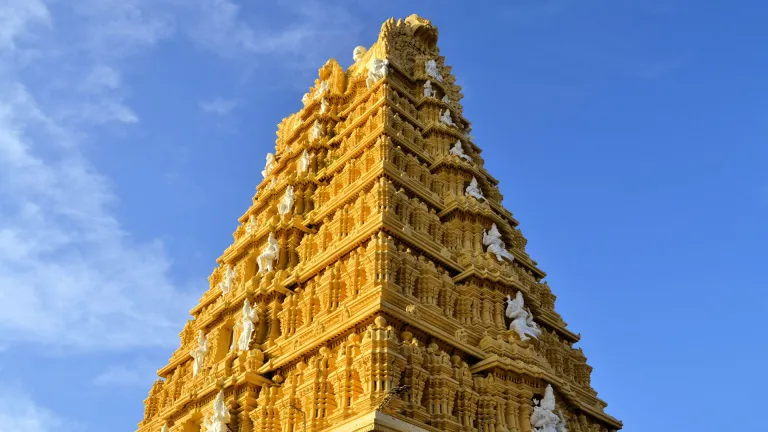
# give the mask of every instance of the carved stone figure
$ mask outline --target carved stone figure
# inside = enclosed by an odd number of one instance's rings
[[[227,432],[230,430],[227,426],[231,419],[230,413],[228,408],[224,401],[223,391],[220,391],[215,400],[213,406],[213,412],[210,417],[204,421],[205,432]]]
[[[427,80],[424,85],[423,88],[424,89],[423,94],[424,97],[431,97],[433,96],[433,92],[430,80]]]
[[[257,227],[256,224],[256,217],[253,213],[249,217],[249,219],[245,229],[247,235],[250,235],[254,233]]]
[[[322,97],[323,95],[329,91],[330,87],[330,86],[329,82],[324,80],[320,82],[320,83],[316,89],[314,95],[313,94],[313,99],[317,99]]]
[[[375,83],[382,79],[387,75],[388,71],[388,59],[382,59],[374,58],[370,64],[368,76],[366,82],[367,88],[371,88]]]
[[[521,292],[518,291],[514,300],[511,296],[507,296],[507,305],[505,313],[506,317],[512,320],[509,327],[510,330],[514,330],[518,335],[521,341],[530,340],[529,336],[536,338],[542,333],[538,326],[533,320],[532,314],[528,311],[524,309],[524,299]]]
[[[276,163],[275,155],[271,153],[267,153],[266,158],[266,162],[264,170],[261,171],[263,177],[266,178],[272,171],[273,170]]]
[[[450,111],[449,109],[445,109],[447,110],[441,112],[440,118],[440,122],[449,126],[456,126],[451,116]]]
[[[240,323],[241,332],[238,341],[238,351],[247,351],[254,331],[254,323],[258,322],[258,316],[255,308],[250,305],[247,298],[246,300],[245,298],[242,310],[242,315]]]
[[[322,137],[323,133],[322,126],[319,121],[316,120],[314,123],[309,135],[310,142],[313,142],[318,140]]]
[[[457,140],[455,144],[450,148],[449,153],[449,154],[457,156],[466,160],[470,162],[473,162],[472,158],[465,153],[463,149],[462,144],[460,140]]]
[[[268,239],[267,244],[257,258],[257,263],[259,267],[259,272],[264,273],[273,271],[273,266],[279,257],[279,246],[277,241],[274,236],[274,233],[270,233]]]
[[[506,258],[511,262],[514,261],[514,256],[506,248],[505,244],[501,239],[501,235],[495,223],[493,223],[491,229],[487,231],[483,230],[483,245],[487,246],[487,251],[495,254],[499,262]]]
[[[299,165],[299,168],[300,172],[306,172],[309,168],[310,162],[310,158],[309,154],[307,150],[304,150],[301,157]]]
[[[425,64],[425,70],[426,74],[440,82],[442,82],[443,78],[439,71],[436,61],[433,59],[429,59]]]
[[[208,351],[207,346],[207,342],[203,331],[201,329],[198,334],[198,347],[190,351],[190,355],[193,359],[193,376],[197,376],[197,375],[202,369],[205,357]]]
[[[353,60],[356,64],[367,52],[367,48],[363,46],[357,46],[353,51]]]
[[[473,177],[470,183],[465,190],[465,195],[473,197],[479,200],[483,200],[484,198],[483,194],[479,186],[477,179]]]
[[[445,95],[444,95],[442,99],[441,99],[443,103],[449,104],[451,103],[450,99],[447,94]]]
[[[286,189],[278,205],[278,213],[282,216],[284,216],[290,212],[294,204],[294,190],[293,186],[289,185]]]
[[[321,102],[319,113],[320,115],[325,114],[328,112],[329,106],[328,102],[324,99],[322,99]]]
[[[223,278],[219,283],[219,287],[223,294],[228,294],[233,286],[234,279],[236,275],[234,268],[230,265],[228,265]]]
[[[301,101],[304,106],[306,106],[309,102],[310,98],[310,94],[309,93],[305,93],[302,98]]]
[[[555,407],[555,400],[552,387],[548,384],[545,390],[544,398],[540,401],[534,400],[534,409],[530,419],[534,432],[567,432],[566,426],[561,412],[560,415],[554,413]]]

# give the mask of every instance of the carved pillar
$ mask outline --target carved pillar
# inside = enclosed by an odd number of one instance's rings
[[[531,432],[532,430],[530,418],[532,413],[532,400],[533,394],[529,389],[525,389],[520,392],[518,396],[519,404],[519,426],[521,432]]]

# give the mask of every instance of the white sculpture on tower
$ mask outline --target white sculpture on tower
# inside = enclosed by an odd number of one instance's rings
[[[388,71],[388,59],[383,59],[374,58],[371,63],[369,67],[369,71],[366,83],[367,88],[371,88],[375,83],[382,79],[387,75]]]
[[[276,163],[275,155],[271,153],[267,153],[266,158],[266,162],[264,170],[261,171],[263,177],[266,178],[272,171],[273,170]]]
[[[423,96],[426,97],[432,97],[433,93],[431,82],[430,80],[427,80],[424,85],[423,88]]]
[[[167,423],[163,425],[160,431],[161,432],[167,432],[169,431]]]
[[[505,258],[511,262],[514,261],[514,256],[506,248],[505,244],[501,239],[501,235],[495,223],[493,223],[491,229],[487,231],[483,230],[483,245],[487,246],[487,251],[496,255],[498,261],[501,262]]]
[[[328,111],[329,106],[328,102],[324,99],[322,99],[321,102],[319,113],[320,114],[326,114]]]
[[[223,278],[219,283],[219,287],[223,294],[228,294],[233,286],[234,280],[236,273],[235,269],[230,265],[228,265]]]
[[[456,126],[451,116],[450,111],[449,109],[445,109],[447,110],[441,112],[439,120],[440,120],[440,122],[449,126]]]
[[[210,418],[206,418],[204,423],[205,432],[228,432],[229,430],[227,424],[230,422],[231,418],[228,408],[224,401],[223,391],[220,391],[215,400],[213,406],[213,412]]]
[[[304,106],[306,106],[309,102],[310,98],[310,94],[309,93],[305,93],[302,98],[301,101]]]
[[[484,198],[482,191],[479,186],[477,179],[473,177],[470,183],[465,190],[465,196],[477,198],[475,199],[479,200],[483,200]]]
[[[279,246],[277,241],[274,236],[274,233],[270,233],[265,247],[257,258],[257,263],[259,267],[259,272],[262,273],[273,271],[273,266],[279,257]]]
[[[256,224],[256,217],[253,213],[249,217],[249,219],[245,229],[247,235],[250,235],[254,233],[257,227]]]
[[[514,330],[519,336],[521,341],[530,340],[529,336],[536,338],[542,333],[538,326],[533,320],[533,317],[529,310],[524,310],[524,300],[521,292],[518,291],[514,300],[508,294],[507,299],[507,305],[505,313],[506,317],[512,320],[509,327],[510,330]]]
[[[304,172],[308,171],[310,163],[310,158],[309,154],[307,150],[304,150],[301,157],[299,164],[299,168],[300,172]]]
[[[357,46],[353,51],[353,61],[356,63],[367,53],[367,49],[365,47],[361,46]]]
[[[284,216],[290,212],[294,204],[294,190],[293,186],[289,185],[286,189],[277,207],[280,216]]]
[[[314,123],[312,128],[310,132],[310,142],[312,142],[316,141],[322,137],[323,133],[322,126],[319,121],[316,120]]]
[[[457,156],[466,160],[470,162],[473,162],[472,158],[465,153],[463,149],[462,144],[460,140],[457,140],[455,144],[450,148],[449,153],[449,154]]]
[[[534,410],[530,419],[534,432],[567,432],[566,423],[561,412],[555,415],[555,400],[552,387],[548,384],[545,390],[544,398],[540,401],[534,400]]]
[[[190,351],[190,355],[193,359],[193,376],[196,376],[202,369],[203,363],[206,355],[208,351],[207,346],[207,342],[203,331],[201,329],[198,334],[198,347]]]
[[[238,341],[238,347],[239,351],[247,351],[255,328],[254,323],[258,322],[258,316],[255,307],[251,307],[251,306],[246,298],[243,305],[241,321],[240,323],[241,331]]]
[[[447,94],[443,96],[442,101],[443,102],[447,104],[450,104],[450,99],[448,95]]]
[[[329,82],[325,81],[321,81],[321,82],[315,91],[313,98],[313,99],[317,99],[321,97],[330,90],[330,86]]]
[[[442,82],[443,78],[439,71],[435,60],[431,59],[425,63],[425,72],[431,77],[435,79],[440,82]]]

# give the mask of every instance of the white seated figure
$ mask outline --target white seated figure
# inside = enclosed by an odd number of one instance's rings
[[[273,266],[279,257],[279,245],[273,234],[275,233],[270,233],[266,245],[259,256],[257,258],[257,263],[259,267],[259,272],[264,273],[273,271]]]
[[[544,398],[540,401],[534,400],[534,409],[530,419],[534,432],[567,432],[566,424],[561,412],[560,415],[555,414],[555,400],[552,387],[548,384],[545,390]]]
[[[230,422],[231,418],[228,408],[224,401],[223,391],[220,391],[215,400],[213,406],[213,412],[209,418],[206,418],[204,424],[205,432],[229,432],[229,429],[227,425]]]
[[[249,220],[247,224],[245,229],[247,235],[250,235],[254,233],[257,227],[256,224],[256,216],[252,214],[249,216]]]
[[[442,101],[443,102],[447,104],[450,104],[450,99],[448,95],[447,94],[443,96]]]
[[[322,125],[321,125],[319,121],[316,120],[313,125],[312,129],[310,131],[310,137],[309,135],[310,142],[312,142],[316,141],[322,137],[323,133]]]
[[[314,93],[313,98],[315,100],[322,97],[322,96],[330,90],[330,83],[326,81],[321,81]]]
[[[228,265],[223,278],[219,283],[219,287],[223,294],[227,294],[231,289],[233,285],[236,274],[234,268],[230,265]]]
[[[328,111],[329,106],[328,102],[324,99],[322,99],[321,102],[319,113],[320,114],[326,114]]]
[[[470,196],[475,198],[478,200],[483,200],[484,198],[482,191],[479,186],[477,179],[473,177],[470,183],[465,190],[465,195],[469,197]]]
[[[450,148],[449,153],[449,154],[457,156],[466,160],[470,162],[473,162],[472,158],[465,153],[463,149],[462,144],[460,140],[456,140],[458,141]]]
[[[267,153],[266,158],[266,162],[264,170],[261,171],[263,177],[265,178],[271,173],[274,168],[275,164],[276,164],[275,155],[271,153]]]
[[[294,204],[294,190],[293,186],[289,185],[286,190],[281,199],[277,207],[280,216],[284,216],[290,212]]]
[[[451,116],[450,111],[449,109],[444,110],[446,111],[441,112],[439,120],[440,122],[449,126],[456,126]]]
[[[431,97],[433,96],[433,92],[430,80],[427,80],[424,85],[423,88],[423,96],[426,97]]]
[[[246,298],[243,305],[241,321],[240,323],[241,331],[238,341],[238,351],[247,351],[254,331],[255,326],[254,323],[258,322],[258,316],[255,308],[250,305]]]
[[[432,59],[425,62],[425,71],[427,75],[435,79],[440,82],[442,82],[443,78],[439,71],[438,67],[435,60]]]
[[[387,75],[388,71],[388,59],[382,59],[374,58],[370,64],[368,76],[366,82],[367,88],[371,88],[375,83],[382,79]]]
[[[506,248],[505,244],[501,239],[501,234],[494,222],[491,229],[487,231],[483,230],[483,245],[487,246],[487,252],[490,252],[496,255],[498,261],[501,262],[505,258],[511,262],[514,261],[514,256]]]
[[[198,347],[190,351],[190,355],[193,359],[193,376],[196,376],[202,369],[203,363],[206,355],[208,351],[207,346],[207,342],[203,331],[201,329],[198,334]]]
[[[304,150],[301,157],[299,165],[299,171],[303,173],[308,171],[310,163],[310,156],[307,150]]]
[[[507,305],[505,313],[506,317],[512,320],[509,327],[510,330],[514,330],[518,335],[521,341],[530,340],[529,336],[536,338],[542,333],[538,326],[533,320],[532,314],[528,311],[524,309],[524,300],[521,292],[518,291],[514,300],[509,296],[507,296]]]
[[[310,94],[309,93],[305,93],[302,98],[301,101],[304,106],[306,106],[309,102],[310,98]]]

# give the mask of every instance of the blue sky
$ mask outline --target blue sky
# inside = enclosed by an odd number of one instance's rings
[[[349,66],[354,46],[373,44],[384,19],[420,13],[439,27],[441,51],[463,89],[463,107],[490,172],[500,180],[505,206],[514,213],[558,300],[557,308],[574,331],[582,334],[581,345],[594,369],[593,385],[628,431],[717,431],[743,424],[732,419],[733,408],[756,419],[766,402],[764,318],[767,308],[768,131],[768,33],[763,29],[768,9],[760,2],[515,0],[507,2],[415,2],[174,0],[7,0],[0,4],[0,432],[134,431],[155,372],[178,345],[177,335],[253,194],[266,153],[273,148],[277,122],[301,106],[300,99],[316,77],[316,71],[330,56]]]

